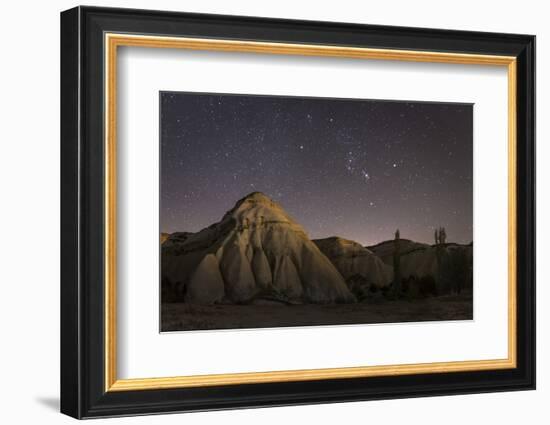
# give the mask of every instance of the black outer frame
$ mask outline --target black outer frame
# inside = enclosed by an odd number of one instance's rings
[[[302,404],[535,389],[535,36],[380,26],[124,9],[77,7],[61,13],[61,413],[80,418]],[[103,36],[105,32],[129,33],[330,45],[517,56],[517,352],[517,369],[425,374],[296,382],[251,384],[195,388],[114,392],[104,392],[104,149],[103,145],[104,129],[104,53]]]

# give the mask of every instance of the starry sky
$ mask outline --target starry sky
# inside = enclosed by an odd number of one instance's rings
[[[293,97],[160,92],[161,176],[160,228],[162,232],[187,231],[195,232],[216,222],[241,198],[253,191],[260,191],[279,202],[290,215],[305,228],[311,239],[338,236],[369,245],[393,238],[394,230],[400,228],[401,237],[421,242],[433,243],[434,227],[445,226],[448,242],[468,243],[472,242],[473,202],[473,104]]]

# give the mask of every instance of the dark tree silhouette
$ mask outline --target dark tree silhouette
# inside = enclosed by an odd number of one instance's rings
[[[394,293],[396,294],[400,293],[401,289],[401,278],[400,261],[401,249],[400,251],[401,246],[400,241],[400,232],[398,228],[395,233],[394,246],[393,263],[394,277],[393,281]]]
[[[444,227],[440,227],[439,236],[439,243],[441,244],[445,244],[446,240],[446,232]]]

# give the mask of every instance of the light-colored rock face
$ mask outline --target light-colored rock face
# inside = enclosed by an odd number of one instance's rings
[[[212,254],[207,254],[202,260],[197,267],[190,278],[185,296],[189,302],[201,302],[214,303],[222,300],[225,294],[224,280],[220,272],[219,264],[217,258]]]
[[[237,202],[236,206],[223,217],[222,222],[231,217],[244,229],[251,229],[273,225],[272,229],[276,229],[275,225],[286,226],[298,235],[307,238],[307,234],[303,228],[290,217],[282,207],[282,206],[262,193],[255,192]]]
[[[313,241],[321,250],[326,255],[330,258],[347,257],[362,255],[373,255],[369,250],[358,243],[357,242],[339,237],[331,237],[329,238],[313,240]]]
[[[351,302],[355,300],[343,278],[333,265],[308,238],[305,230],[290,217],[279,204],[262,194],[256,192],[240,200],[219,222],[197,233],[188,235],[179,243],[163,244],[162,255],[162,280],[172,287],[185,302],[210,303],[218,301],[220,275],[223,282],[223,301],[236,303],[249,302],[259,297],[270,297],[292,302],[311,302],[318,303]],[[193,289],[193,298],[188,296],[190,287],[199,288],[202,280],[205,287],[200,290]],[[211,294],[205,288],[213,288],[215,295]]]
[[[347,280],[355,276],[360,276],[369,282],[379,287],[383,287],[387,286],[392,282],[393,276],[393,270],[369,250],[356,242],[337,237],[330,237],[332,238],[321,239],[313,241],[319,248],[330,260],[340,273]]]

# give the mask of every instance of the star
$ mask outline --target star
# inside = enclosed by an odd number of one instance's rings
[[[432,242],[433,234],[426,225],[446,225],[450,240],[469,243],[472,239],[472,160],[473,108],[462,104],[356,100],[275,96],[231,95],[169,92],[160,95],[161,207],[160,224],[162,231],[198,231],[218,221],[235,202],[254,190],[260,190],[276,200],[314,238],[341,236],[368,245],[392,238],[396,226],[417,242]],[[428,215],[425,207],[432,209]]]

